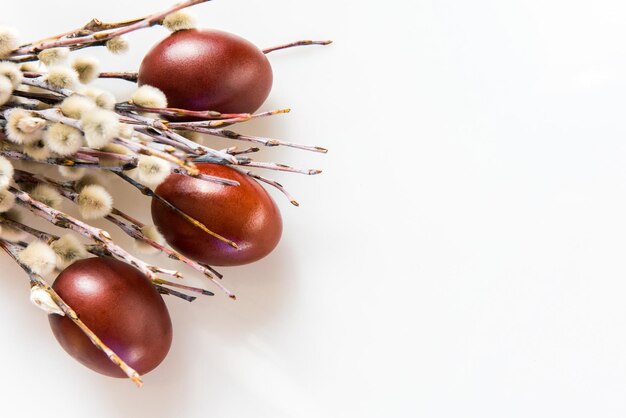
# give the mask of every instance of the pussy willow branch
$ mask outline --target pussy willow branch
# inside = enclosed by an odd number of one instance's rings
[[[240,164],[237,160],[224,155],[219,155],[219,151],[196,143],[181,136],[170,130],[174,128],[203,133],[230,139],[254,142],[267,146],[284,146],[321,153],[326,153],[327,149],[318,146],[304,145],[279,140],[241,134],[225,129],[209,128],[202,126],[202,122],[175,123],[139,115],[133,112],[117,110],[121,116],[128,118],[125,122],[142,125],[156,130],[159,134],[183,145],[188,149],[195,150],[197,154],[210,154],[224,159],[224,161],[216,160],[211,162],[220,163],[228,162],[235,165]],[[51,86],[40,78],[24,79],[24,84],[45,89],[66,97],[76,93],[68,89],[58,89]],[[272,170],[289,171],[305,174],[318,174],[319,170],[312,169],[306,170],[299,169],[285,170],[286,166],[282,164],[270,163],[264,163],[258,167]],[[79,129],[80,125],[77,121],[59,116],[57,111],[56,117],[53,112],[49,116]],[[259,114],[259,117],[278,114],[287,110],[277,110]],[[159,150],[151,151],[149,144],[142,144],[146,153],[153,152],[158,154]],[[180,159],[171,161],[181,165]],[[189,168],[190,174],[195,172],[193,167]],[[143,108],[154,110],[156,108]],[[123,103],[118,105],[124,107]]]
[[[237,244],[231,240],[210,230],[207,226],[182,211],[148,187],[132,179],[122,172],[125,169],[132,168],[132,166],[102,166],[94,162],[83,163],[68,159],[58,159],[34,160],[24,154],[17,151],[5,150],[0,150],[0,154],[12,159],[42,162],[47,164],[71,167],[81,167],[105,169],[114,173],[136,188],[143,194],[149,196],[158,200],[177,213],[193,225],[215,238],[224,242],[234,248],[238,248]],[[226,180],[221,181],[211,176],[199,175],[198,178],[209,181],[214,181],[226,185],[236,187],[240,183]]]
[[[48,244],[52,243],[54,241],[59,239],[60,237],[56,235],[43,231],[34,228],[17,221],[5,218],[0,220],[0,224],[9,226],[15,228],[24,232]]]
[[[254,114],[246,113],[223,113],[212,111],[196,111],[177,108],[156,108],[139,106],[126,102],[116,104],[117,110],[122,111],[144,112],[162,115],[162,116],[178,118],[185,117],[200,119],[202,120],[198,122],[191,122],[196,124],[200,123],[209,124],[204,127],[215,127],[220,126],[220,123],[227,123],[237,121],[243,122],[254,119],[281,114],[288,113],[292,110],[287,108],[268,111]],[[172,126],[177,123],[171,122]]]
[[[253,167],[311,175],[320,174],[322,170],[312,169],[300,169],[277,163],[255,162],[248,158],[237,158],[197,143],[185,137],[170,130],[168,122],[126,112],[125,115],[145,124],[161,134],[170,138],[193,150],[202,156],[194,160],[198,162],[209,162],[217,164],[238,165],[245,165]],[[238,140],[240,135],[231,131],[209,129],[205,128],[197,128],[193,131],[207,133]],[[319,152],[323,152],[321,148],[317,147]]]
[[[137,258],[120,247],[113,243],[109,233],[100,229],[91,226],[30,197],[31,196],[26,193],[11,187],[11,191],[22,204],[26,199],[24,195],[28,196],[30,202],[27,207],[35,206],[38,211],[49,211],[54,220],[55,216],[62,216],[64,222],[70,225],[70,229],[76,231],[102,245],[105,245],[109,251],[117,257],[122,259],[138,268],[152,280],[154,281],[159,278],[153,273],[159,273],[179,278],[183,277],[180,272],[163,268],[149,264]],[[37,184],[44,183],[55,188],[62,196],[78,205],[78,193],[59,183],[51,179],[46,178],[42,179],[37,178],[34,174],[23,170],[16,169],[14,176],[16,182],[21,183],[27,182],[33,184]]]
[[[147,117],[129,112],[125,112],[124,115],[139,122],[141,122],[154,129],[161,134],[173,141],[181,144],[190,149],[198,155],[208,154],[216,158],[232,164],[237,164],[237,159],[232,156],[202,145],[195,142],[185,137],[170,130],[166,121]]]
[[[139,190],[143,194],[157,200],[181,216],[193,225],[210,235],[226,243],[237,250],[239,246],[233,241],[226,238],[212,231],[205,225],[184,212],[178,208],[166,199],[156,193],[150,188],[134,180],[124,173],[120,172],[116,172],[115,174]]]
[[[138,78],[138,73],[134,72],[102,72],[98,74],[98,78],[107,79],[119,79],[133,82],[137,82]],[[43,72],[23,71],[22,73],[25,78],[37,78],[47,74]]]
[[[238,140],[256,143],[269,147],[279,146],[283,146],[315,152],[324,153],[329,152],[326,148],[315,146],[299,144],[276,139],[265,138],[257,136],[252,136],[238,133],[230,130],[222,129],[214,129],[191,126],[188,130],[234,140]]]
[[[83,323],[79,316],[54,290],[42,277],[36,274],[28,267],[19,261],[17,255],[21,247],[0,239],[0,246],[27,274],[30,280],[31,285],[35,285],[45,290],[69,319],[74,322],[98,349],[105,353],[111,362],[116,365],[140,388],[143,383],[138,372],[128,365],[95,334],[91,331],[89,327]]]
[[[15,221],[6,218],[0,220],[0,225],[8,225],[24,232],[48,244],[59,239],[59,236],[45,232]],[[180,292],[172,291],[169,289],[163,287],[164,285],[176,287],[192,291],[206,295],[208,295],[204,289],[194,288],[167,281],[160,279],[153,281],[154,286],[160,293],[178,297],[190,302],[194,301],[196,297],[190,296]],[[89,245],[85,246],[88,252],[99,257],[112,257],[114,255],[99,245],[95,245]],[[24,243],[23,248],[27,245]]]
[[[163,11],[152,14],[136,21],[129,21],[128,25],[115,28],[111,30],[95,28],[95,32],[81,36],[71,37],[61,37],[57,39],[50,40],[46,40],[42,42],[17,48],[10,54],[9,59],[20,56],[36,54],[47,49],[59,47],[92,46],[95,44],[101,44],[106,41],[116,37],[124,35],[131,32],[158,24],[168,15],[179,10],[198,4],[207,2],[211,0],[188,0],[172,6]]]
[[[99,163],[80,161],[68,158],[50,158],[43,160],[37,160],[21,152],[14,150],[6,150],[0,149],[0,155],[12,160],[20,160],[41,163],[50,165],[77,168],[82,168],[103,169],[113,171],[121,171],[123,167],[119,166],[111,167],[101,166]],[[129,167],[130,169],[135,167]]]
[[[259,152],[261,148],[257,147],[251,147],[241,150],[236,146],[233,146],[222,151],[230,153],[229,154],[233,155],[242,155]]]
[[[197,297],[188,295],[184,293],[177,291],[173,289],[167,288],[160,284],[153,283],[156,288],[160,294],[172,296],[182,299],[188,302],[196,301]],[[101,257],[114,257],[114,255],[104,247],[100,245],[96,244],[86,245],[87,251],[92,254]]]
[[[301,40],[281,45],[263,49],[263,54],[268,54],[274,51],[295,47],[301,46],[318,45],[329,45],[334,41],[330,40],[317,41],[313,40]]]
[[[199,174],[197,167],[193,164],[171,155],[151,148],[148,145],[118,137],[114,141],[132,149],[138,153],[156,156],[174,164],[177,165],[186,171],[192,176]],[[83,128],[81,122],[75,119],[63,116],[59,109],[55,108],[37,111],[33,111],[33,113],[51,122],[59,122],[83,131]]]
[[[57,226],[72,230],[86,237],[103,246],[112,254],[116,257],[134,266],[144,273],[150,280],[155,281],[159,277],[154,273],[163,269],[156,266],[150,265],[132,255],[125,250],[114,243],[109,233],[99,228],[94,227],[34,199],[27,193],[10,186],[9,190],[16,198],[16,202],[38,216]],[[182,277],[181,273],[165,270],[166,274],[170,273],[177,277]]]
[[[128,224],[118,219],[111,215],[107,216],[106,219],[121,228],[125,233],[131,237],[142,241],[166,254],[170,257],[190,266],[203,274],[231,298],[236,299],[235,295],[213,277],[209,269],[175,251],[168,248],[145,236],[141,231],[139,226],[140,222],[118,209],[114,209],[113,213],[129,221],[135,225]],[[16,170],[15,179],[19,182],[27,182],[35,184],[39,184],[44,183],[54,188],[66,198],[76,204],[77,202],[77,193],[70,189],[67,185],[59,183],[51,179],[47,178],[40,179],[33,174],[22,170]],[[213,295],[212,293],[203,289],[181,285],[171,282],[167,282],[161,279],[155,280],[153,278],[153,282],[196,292],[205,295]],[[160,269],[159,272],[177,277],[180,273],[172,271]]]
[[[231,292],[212,276],[210,269],[201,264],[186,257],[176,251],[162,245],[157,242],[150,239],[141,233],[140,227],[132,222],[128,223],[122,221],[109,214],[106,219],[115,224],[128,235],[133,238],[140,240],[162,252],[168,255],[168,257],[179,261],[189,266],[203,274],[223,291],[232,299],[236,299],[236,295]],[[116,214],[124,217],[124,214],[120,211],[118,209]]]

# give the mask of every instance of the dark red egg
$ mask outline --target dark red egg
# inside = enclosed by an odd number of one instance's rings
[[[224,266],[241,265],[256,261],[269,254],[279,242],[282,232],[282,220],[279,209],[266,190],[251,178],[228,166],[199,162],[197,166],[202,173],[238,181],[241,186],[228,186],[173,173],[156,189],[157,193],[182,211],[204,224],[211,230],[237,243],[237,250],[193,225],[180,215],[157,200],[152,199],[152,217],[155,224],[171,246],[183,254],[197,261],[211,265]]]
[[[53,285],[54,289],[68,305],[76,311],[80,318],[100,339],[129,365],[141,374],[151,371],[161,363],[169,351],[172,340],[172,323],[166,306],[160,294],[144,274],[130,265],[115,259],[98,257],[77,261],[60,273]],[[108,359],[106,355],[92,344],[88,337],[67,317],[56,315],[50,315],[49,320],[53,333],[65,351],[81,363],[91,369],[102,374],[114,377],[126,377],[122,371]]]
[[[216,30],[202,30],[192,29],[175,32],[153,47],[144,58],[139,70],[138,81],[140,85],[151,85],[163,91],[167,98],[169,107],[180,108],[191,110],[210,110],[226,113],[252,113],[260,107],[269,95],[273,80],[272,68],[264,53],[249,41],[236,35]]]

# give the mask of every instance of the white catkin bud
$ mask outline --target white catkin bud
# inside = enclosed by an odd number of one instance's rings
[[[91,220],[103,218],[111,213],[113,206],[113,200],[111,196],[104,187],[97,185],[90,185],[83,187],[78,196],[78,208],[82,217],[87,220]]]
[[[159,244],[164,245],[166,240],[164,238],[154,225],[146,225],[140,229],[145,237],[151,239]],[[135,239],[134,242],[135,249],[139,252],[143,254],[150,255],[154,255],[159,254],[160,250],[152,246],[141,240]]]
[[[110,111],[102,109],[96,109],[84,114],[81,119],[82,126],[86,141],[89,146],[97,149],[101,148],[107,144],[117,136],[119,132],[119,121],[117,115]]]
[[[88,173],[83,175],[80,179],[76,181],[74,185],[74,189],[80,192],[84,187],[91,185],[96,185],[103,186],[103,182],[101,178],[95,173]]]
[[[119,136],[126,139],[131,139],[134,135],[135,131],[133,126],[129,124],[120,124],[120,127]]]
[[[84,143],[84,139],[81,131],[75,128],[59,123],[54,123],[47,130],[44,137],[50,150],[62,156],[68,156],[76,153]]]
[[[79,168],[68,166],[58,166],[58,170],[61,176],[70,181],[75,181],[80,180],[84,176],[86,172],[86,168]]]
[[[44,129],[46,125],[46,121],[42,118],[34,117],[32,113],[20,108],[12,108],[14,109],[7,110],[4,115],[7,122],[5,130],[9,140],[17,144],[27,144],[35,141],[41,139]]]
[[[12,226],[3,223],[0,228],[0,238],[7,241],[12,242],[16,242],[24,240],[28,235],[28,234],[21,230]],[[0,214],[0,219],[4,219],[11,220],[17,222],[21,222],[22,216],[20,212],[16,208],[12,208],[6,212]]]
[[[13,178],[14,171],[14,167],[8,159],[3,156],[0,156],[0,190],[4,190],[7,189],[9,185]]]
[[[70,49],[66,47],[59,47],[55,48],[52,48],[41,51],[38,55],[38,59],[44,64],[48,66],[61,64],[66,60],[70,53]]]
[[[52,249],[48,245],[41,241],[32,241],[26,248],[19,252],[17,256],[20,262],[27,266],[35,273],[41,275],[46,275],[54,271],[56,264],[56,255]]]
[[[165,95],[162,91],[155,87],[147,85],[143,85],[136,90],[131,97],[131,102],[139,106],[151,108],[167,108],[167,99]]]
[[[58,67],[51,68],[48,73],[44,76],[44,80],[51,86],[58,89],[66,89],[73,88],[78,82],[78,74],[73,69],[65,67],[57,66]]]
[[[44,184],[38,184],[31,190],[30,190],[29,194],[32,198],[53,208],[59,210],[62,208],[63,198],[59,192],[54,188],[48,185]]]
[[[196,20],[194,15],[188,11],[184,10],[179,10],[179,11],[172,13],[165,17],[162,24],[166,27],[169,31],[174,32],[182,30],[192,29],[196,27]]]
[[[171,171],[170,163],[158,157],[142,155],[138,158],[137,170],[137,174],[139,181],[151,187],[155,187],[162,183],[169,175]]]
[[[23,72],[38,72],[43,70],[44,65],[39,62],[25,62],[27,63],[22,63],[20,66],[20,70]]]
[[[87,258],[89,254],[84,246],[74,235],[68,234],[63,236],[59,239],[52,242],[50,245],[57,257],[57,263],[56,265],[58,269],[64,269],[74,262],[81,259]]]
[[[0,57],[6,57],[10,52],[18,47],[18,42],[17,37],[13,29],[4,26],[0,26]]]
[[[4,76],[0,76],[0,106],[6,104],[10,99],[14,89],[10,79]]]
[[[16,64],[8,61],[0,62],[0,74],[6,77],[10,80],[12,84],[15,90],[21,83],[23,79],[23,74],[20,70],[20,67]]]
[[[3,213],[9,211],[14,206],[15,202],[15,196],[9,191],[5,189],[5,190],[0,191],[0,213]]]
[[[65,315],[61,308],[54,301],[51,296],[49,292],[43,288],[38,286],[32,286],[30,292],[30,301],[36,306],[44,311],[49,314],[56,314],[61,316]]]
[[[78,73],[79,79],[81,83],[85,84],[89,83],[95,79],[99,76],[99,63],[97,59],[90,57],[78,57],[72,64],[72,68]]]
[[[70,118],[76,119],[80,119],[84,113],[93,110],[96,106],[95,101],[88,97],[84,96],[77,95],[73,95],[65,99],[61,104],[60,108],[62,113],[66,116]]]
[[[39,139],[35,141],[24,145],[24,153],[35,160],[40,161],[46,160],[51,157],[51,152],[49,148],[43,139]]]
[[[111,53],[116,54],[121,54],[127,51],[129,46],[127,41],[123,37],[119,36],[111,39],[106,42],[105,46]]]
[[[96,104],[100,107],[107,110],[112,110],[114,109],[117,102],[116,98],[115,97],[112,93],[106,91],[98,95],[96,99]]]

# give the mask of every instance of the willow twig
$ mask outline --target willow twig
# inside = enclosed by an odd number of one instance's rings
[[[235,169],[259,181],[263,182],[272,186],[279,190],[282,193],[289,199],[290,203],[297,207],[300,205],[298,201],[279,183],[273,180],[263,177],[248,170],[243,169],[239,167],[235,167]]]
[[[301,40],[281,45],[263,49],[263,53],[266,54],[270,53],[274,51],[300,46],[317,45],[329,45],[334,41],[330,40],[317,41],[311,40]]]
[[[115,28],[111,30],[100,30],[96,32],[82,36],[70,37],[63,37],[21,47],[16,49],[10,54],[9,58],[32,54],[36,54],[46,49],[60,47],[89,46],[95,44],[101,44],[113,38],[124,35],[131,32],[158,24],[163,18],[172,13],[187,7],[206,2],[211,0],[188,0],[172,6],[160,12],[155,13],[145,17],[140,20],[136,20],[131,24]]]
[[[191,130],[198,132],[229,139],[246,141],[260,144],[268,147],[281,146],[321,153],[328,153],[327,149],[322,147],[316,146],[299,144],[276,139],[267,138],[242,134],[230,130],[222,129],[213,129],[197,127],[193,127]]]
[[[98,76],[99,78],[106,79],[120,79],[132,82],[137,82],[138,78],[138,73],[134,72],[101,72]]]
[[[208,234],[224,242],[237,250],[239,246],[234,242],[212,231],[202,223],[198,221],[175,206],[167,200],[153,191],[153,190],[146,186],[139,183],[123,173],[116,172],[115,174],[117,175],[125,181],[132,185],[142,192],[142,194],[149,196],[156,199],[191,223]]]
[[[134,266],[144,273],[150,280],[154,281],[159,278],[154,272],[159,272],[177,277],[182,277],[181,273],[159,268],[159,267],[148,264],[129,253],[118,245],[114,243],[109,233],[99,228],[94,227],[32,198],[29,194],[19,190],[14,187],[10,187],[9,191],[16,197],[17,203],[26,208],[36,215],[59,227],[72,230],[86,237],[103,246],[112,254],[116,257]]]
[[[106,219],[113,223],[122,229],[125,233],[131,237],[142,241],[156,249],[166,254],[171,258],[179,261],[191,267],[204,275],[223,291],[232,299],[236,299],[236,296],[213,277],[212,273],[214,270],[195,261],[194,261],[174,250],[164,246],[155,241],[148,238],[141,232],[140,227],[141,223],[137,224],[130,219],[131,224],[128,224],[118,219],[113,216],[109,215]],[[129,220],[130,217],[119,210],[115,209],[113,213],[116,215]]]
[[[20,261],[17,255],[21,247],[0,239],[0,246],[28,275],[31,283],[45,290],[52,299],[69,319],[74,322],[98,349],[105,353],[111,362],[116,365],[140,388],[143,383],[141,377],[138,372],[131,367],[125,362],[98,337],[79,317],[79,316],[56,292],[42,277],[36,274],[27,266]]]

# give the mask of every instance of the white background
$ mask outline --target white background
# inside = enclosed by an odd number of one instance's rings
[[[335,39],[334,46],[277,52],[270,57],[275,71],[275,87],[264,109],[291,106],[293,113],[245,126],[244,131],[330,147],[326,156],[285,149],[265,151],[261,157],[326,171],[319,177],[274,174],[299,197],[303,207],[296,209],[274,193],[283,211],[286,231],[279,247],[270,257],[254,265],[227,269],[225,281],[241,298],[235,303],[220,295],[190,304],[168,298],[175,329],[173,349],[161,367],[147,375],[141,391],[126,381],[97,376],[68,357],[55,342],[44,315],[28,304],[26,277],[2,257],[2,368],[0,415],[27,416],[37,412],[56,417],[482,417],[622,417],[626,415],[626,127],[623,123],[626,91],[626,4],[622,1],[508,0],[359,1],[217,0],[195,8],[203,25],[233,31],[264,47],[302,38]],[[141,15],[167,6],[169,1],[36,1],[3,3],[0,18],[21,29],[24,41],[76,27],[95,16],[108,21]],[[144,51],[166,33],[156,28],[129,36],[133,50],[122,59],[98,52],[106,70],[135,70]],[[117,204],[148,220],[148,200],[127,189],[116,193]],[[128,83],[105,83],[124,100],[132,89]],[[205,284],[195,273],[186,270],[189,283]]]

